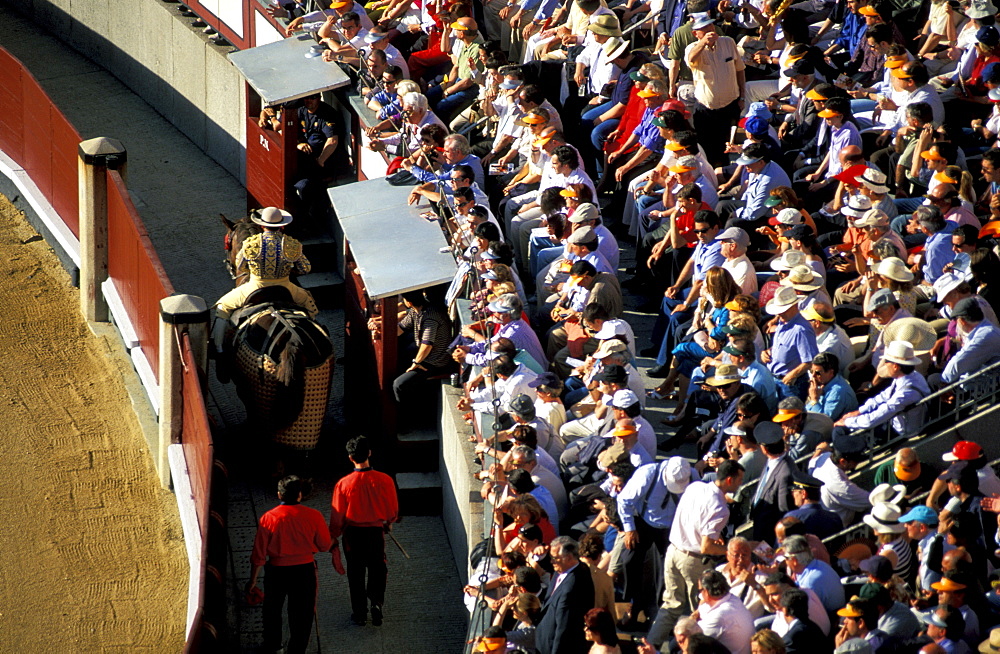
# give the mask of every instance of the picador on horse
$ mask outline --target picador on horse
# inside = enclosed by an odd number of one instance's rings
[[[234,224],[223,219],[230,231],[227,237],[228,261],[237,286],[217,301],[213,337],[220,379],[224,381],[230,369],[251,424],[269,433],[277,444],[299,449],[313,449],[316,445],[324,417],[332,374],[333,352],[328,334],[315,320],[318,310],[311,293],[290,281],[290,274],[303,275],[312,269],[299,240],[283,233],[283,228],[292,222],[292,215],[275,207],[267,207]]]

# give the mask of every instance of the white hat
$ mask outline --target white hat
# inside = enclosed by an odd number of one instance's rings
[[[913,347],[909,342],[903,341],[892,341],[885,349],[882,359],[891,362],[901,365],[905,365],[914,366],[920,363],[920,359],[914,355]]]
[[[905,495],[906,487],[901,484],[891,485],[887,483],[883,483],[876,486],[869,494],[869,501],[872,505],[876,505],[880,503],[886,503],[898,505]]]
[[[633,391],[626,389],[622,389],[617,391],[616,391],[612,397],[612,406],[616,408],[622,409],[633,406],[639,403],[639,399]]]
[[[841,208],[842,214],[856,218],[860,218],[864,216],[866,212],[872,208],[872,204],[869,197],[858,194],[850,197],[846,205]]]
[[[884,212],[877,209],[873,208],[864,213],[864,215],[853,223],[855,227],[859,228],[870,227],[888,227],[890,223],[888,215]]]
[[[889,188],[886,184],[887,179],[886,175],[876,168],[869,167],[862,175],[857,178],[865,187],[876,193],[883,194],[888,192]]]
[[[668,459],[666,465],[663,469],[662,476],[663,481],[670,493],[677,494],[682,494],[690,482],[691,478],[691,467],[689,462],[683,457],[676,456]]]
[[[933,284],[936,296],[936,301],[940,303],[943,302],[945,297],[963,283],[964,278],[949,272],[941,275]]]
[[[804,221],[800,210],[793,208],[785,208],[776,214],[775,219],[778,223],[789,225],[795,225],[802,224]]]
[[[877,269],[877,274],[898,282],[909,282],[913,280],[914,274],[908,269],[903,261],[897,257],[891,257],[881,260]]]
[[[905,526],[899,522],[902,512],[897,505],[888,503],[880,502],[874,506],[870,514],[863,517],[863,521],[874,530],[877,534],[898,533],[905,531]]]
[[[799,299],[794,289],[787,286],[780,286],[765,307],[765,311],[771,315],[780,315],[798,303]]]
[[[710,13],[708,12],[702,12],[700,13],[695,13],[691,14],[692,25],[692,29],[701,29],[715,22]]]
[[[259,217],[255,211],[250,214],[251,220],[255,223],[267,227],[280,227],[285,226],[291,223],[293,219],[292,215],[288,211],[281,210],[276,207],[267,207],[259,210]]]
[[[620,37],[611,37],[603,46],[605,56],[609,61],[621,56],[629,49],[629,42],[624,40]]]
[[[788,271],[797,266],[806,264],[806,256],[802,251],[790,249],[784,252],[781,257],[773,260],[770,265],[771,269],[777,271]]]
[[[971,19],[977,20],[982,18],[997,15],[997,7],[989,0],[971,0],[965,14]]]

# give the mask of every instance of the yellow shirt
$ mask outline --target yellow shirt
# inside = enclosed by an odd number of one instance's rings
[[[699,45],[696,41],[685,48],[684,59],[692,71],[695,95],[698,102],[709,109],[722,109],[741,97],[736,73],[746,68],[733,38],[720,35],[713,48],[705,47],[692,58],[692,50]]]
[[[270,280],[287,278],[293,270],[299,274],[307,274],[311,268],[311,264],[304,255],[299,241],[278,231],[264,231],[245,240],[236,261],[237,269],[245,259],[251,275],[260,279]]]

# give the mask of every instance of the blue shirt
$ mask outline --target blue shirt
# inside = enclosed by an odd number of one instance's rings
[[[483,342],[478,342],[472,345],[469,353],[466,357],[466,363],[470,365],[485,366],[488,360],[487,356],[487,349],[489,344],[501,338],[509,338],[517,349],[526,352],[540,364],[544,366],[547,365],[547,358],[536,334],[524,320],[519,318],[501,326],[494,336]]]
[[[827,612],[833,612],[843,608],[846,603],[844,589],[840,577],[830,565],[818,559],[813,559],[800,574],[796,575],[795,581],[799,587],[811,589],[816,593]]]
[[[456,164],[443,163],[440,172],[436,174],[423,168],[417,167],[412,168],[411,172],[420,182],[428,182],[437,180],[441,180],[446,188],[450,186],[449,178],[452,170],[458,165],[465,165],[470,166],[473,170],[476,183],[480,189],[485,188],[485,179],[481,161],[479,157],[470,153]]]
[[[860,415],[845,419],[845,425],[852,429],[867,429],[891,421],[893,427],[902,435],[911,435],[917,433],[921,427],[924,411],[910,412],[906,411],[914,404],[931,393],[923,374],[915,371],[909,374],[894,378],[890,386],[860,407]]]
[[[747,176],[747,186],[742,196],[744,204],[737,212],[737,217],[741,220],[754,220],[762,217],[771,209],[764,204],[769,197],[771,189],[781,186],[792,186],[785,170],[775,162],[771,161],[766,164],[760,173],[751,173],[745,169],[743,174]]]
[[[949,384],[954,382],[964,375],[986,366],[1000,358],[1000,330],[985,319],[965,336],[961,349],[951,358],[942,374],[942,380]]]
[[[839,36],[834,41],[834,43],[843,47],[846,52],[853,57],[855,51],[860,44],[866,33],[867,27],[864,16],[858,13],[848,11],[843,20]]]
[[[922,269],[925,280],[933,284],[943,273],[944,266],[954,260],[954,255],[950,235],[957,225],[950,221],[946,221],[947,225],[944,229],[931,235],[926,241],[924,248],[925,263]]]
[[[818,402],[808,402],[805,409],[810,412],[819,413],[829,416],[832,420],[836,421],[845,413],[856,410],[859,406],[855,391],[840,374],[836,374],[824,388]]]
[[[661,155],[664,151],[665,140],[660,134],[659,128],[651,122],[656,115],[653,109],[647,108],[644,112],[639,125],[635,128],[634,132],[637,137],[639,144],[646,149]]]
[[[771,361],[767,366],[775,377],[781,378],[804,362],[811,362],[818,352],[814,330],[799,312],[792,319],[787,322],[779,318],[777,329],[774,334],[771,351]]]
[[[773,376],[769,370],[761,363],[755,359],[746,369],[739,370],[739,374],[744,384],[753,387],[756,392],[765,400],[769,410],[773,412],[776,408],[777,404],[777,393],[776,384]]]
[[[706,244],[699,240],[692,255],[694,261],[693,266],[693,278],[696,282],[704,280],[706,274],[709,269],[716,267],[721,267],[725,261],[724,257],[721,253],[722,241],[714,240]]]
[[[639,467],[635,471],[618,496],[618,510],[625,531],[635,531],[636,520],[641,517],[651,526],[658,528],[667,528],[671,526],[679,497],[669,492],[663,479],[663,474],[670,459],[658,463],[652,463]]]

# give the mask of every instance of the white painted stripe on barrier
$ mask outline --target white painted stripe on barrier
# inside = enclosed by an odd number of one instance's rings
[[[108,278],[102,283],[101,288],[115,322],[124,341],[126,348],[130,350],[139,346],[139,339],[128,316],[127,312],[114,284],[112,279]]]
[[[130,350],[130,354],[135,368],[145,389],[152,408],[155,414],[159,416],[160,387],[159,386],[152,368],[147,360],[146,353],[141,347],[137,347]]]
[[[177,500],[189,565],[189,586],[187,606],[186,639],[190,640],[196,613],[201,600],[200,571],[203,567],[202,554],[203,546],[186,458],[181,444],[170,444],[168,448],[168,457],[174,492]]]
[[[108,305],[110,313],[127,349],[147,395],[154,413],[159,414],[160,389],[152,368],[146,356],[146,352],[140,347],[140,341],[122,302],[112,279],[110,278],[103,282],[101,288]]]
[[[68,255],[76,266],[80,267],[80,247],[78,239],[66,225],[23,168],[0,149],[0,173],[9,178],[15,185],[48,229],[52,233],[59,245]]]

